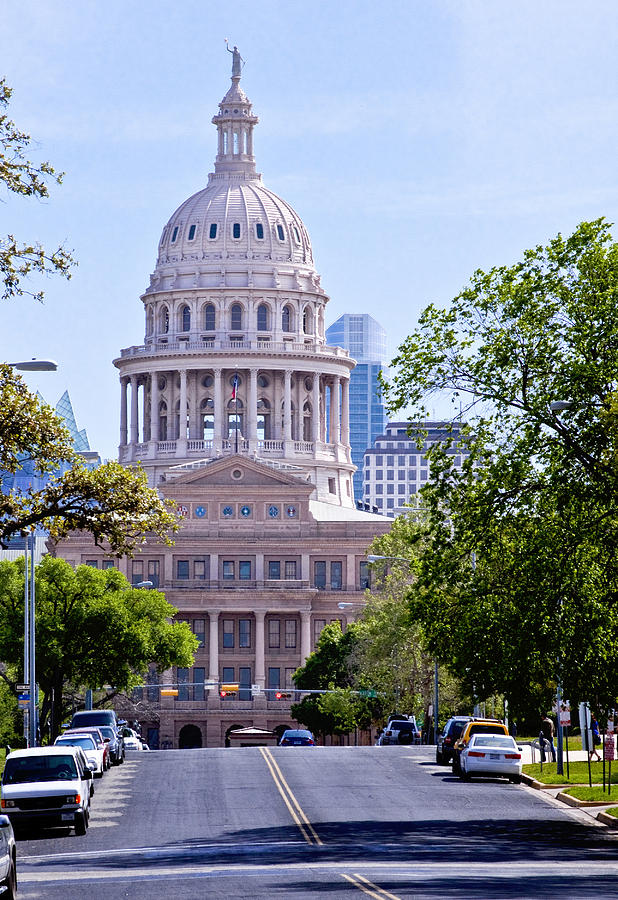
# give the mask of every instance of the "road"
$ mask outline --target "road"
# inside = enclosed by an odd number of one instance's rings
[[[134,753],[97,783],[89,833],[80,838],[63,831],[28,837],[17,844],[20,897],[71,900],[223,898],[379,898],[385,900],[455,897],[480,898],[618,897],[618,845],[611,831],[596,825],[580,811],[570,811],[528,788],[488,780],[463,783],[433,761],[432,747],[318,748],[251,748]]]

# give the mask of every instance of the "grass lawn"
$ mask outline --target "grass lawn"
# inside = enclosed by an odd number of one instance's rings
[[[604,792],[602,786],[592,787],[585,787],[575,787],[567,789],[564,793],[574,797],[579,800],[588,801],[605,801],[609,803],[612,800],[618,800],[618,790],[615,788],[612,789],[612,794],[608,795],[607,788]],[[618,814],[618,809],[615,813]]]
[[[541,782],[547,784],[588,784],[588,764],[584,761],[574,761],[570,763],[569,768],[570,778],[566,777],[566,759],[564,765],[565,776],[560,776],[556,774],[557,763],[544,763],[541,770],[541,764],[531,764],[523,766],[523,772]],[[591,765],[592,783],[603,783],[603,761],[594,761]],[[618,761],[614,761],[612,767],[612,784],[618,784]],[[606,763],[606,781],[608,776],[608,763]]]
[[[611,807],[606,810],[605,809],[606,815],[607,814],[613,817],[618,818],[618,807]]]

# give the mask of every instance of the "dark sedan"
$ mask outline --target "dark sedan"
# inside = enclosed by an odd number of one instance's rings
[[[311,732],[307,730],[297,729],[289,729],[284,732],[279,742],[279,746],[311,746],[315,745],[315,741]]]

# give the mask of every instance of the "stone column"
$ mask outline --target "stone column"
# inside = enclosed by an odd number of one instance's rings
[[[311,616],[310,611],[301,611],[301,665],[303,665],[311,652]]]
[[[151,398],[150,421],[150,439],[151,443],[157,443],[159,440],[159,376],[156,372],[151,374]]]
[[[200,372],[194,371],[191,378],[191,392],[189,402],[190,411],[189,416],[189,440],[195,440],[201,439],[203,435],[199,433],[199,390]]]
[[[254,611],[255,619],[255,683],[260,685],[263,689],[265,686],[265,611]]]
[[[335,384],[336,380],[333,376],[329,386],[329,421],[328,440],[330,444],[335,444],[336,440],[335,436],[336,432],[335,415]]]
[[[180,370],[180,393],[179,416],[179,429],[177,449],[177,455],[186,456],[187,448],[187,370],[184,368]]]
[[[280,373],[275,370],[272,374],[272,406],[271,437],[272,440],[280,440],[282,436],[281,433],[281,383]]]
[[[126,378],[120,378],[121,391],[120,414],[120,446],[126,446],[127,442],[127,390],[128,382]]]
[[[134,374],[130,376],[131,384],[131,409],[130,432],[130,440],[131,444],[136,444],[138,440],[138,376]]]
[[[209,613],[209,680],[219,682],[219,677],[219,610],[211,610]]]
[[[349,414],[349,394],[350,382],[349,378],[344,378],[342,381],[342,402],[341,425],[341,443],[349,447],[350,441]]]
[[[319,426],[320,422],[320,378],[318,373],[316,373],[313,378],[312,401],[312,439],[314,443],[314,453],[316,449],[316,444],[320,438]]]
[[[249,450],[257,450],[257,369],[250,369],[250,378],[247,415],[248,417],[248,432],[247,437],[249,441]]]
[[[214,390],[213,394],[214,400],[214,450],[219,452],[222,450],[224,411],[224,405],[222,387],[222,370],[218,368],[213,369],[214,381]]]
[[[285,370],[284,377],[284,440],[288,441],[292,441],[291,422],[291,370]]]
[[[331,405],[331,413],[334,407],[334,427],[333,436],[331,442],[337,444],[341,441],[340,425],[341,421],[340,385],[341,380],[339,376],[334,376],[334,382],[333,395]]]

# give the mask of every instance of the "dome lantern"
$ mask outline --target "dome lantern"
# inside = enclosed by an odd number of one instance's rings
[[[215,176],[228,175],[239,177],[256,177],[255,159],[253,153],[253,130],[258,121],[258,117],[252,114],[252,104],[240,86],[242,57],[235,46],[233,52],[232,85],[219,105],[219,113],[213,117],[212,121],[218,128],[218,151],[215,162]]]

